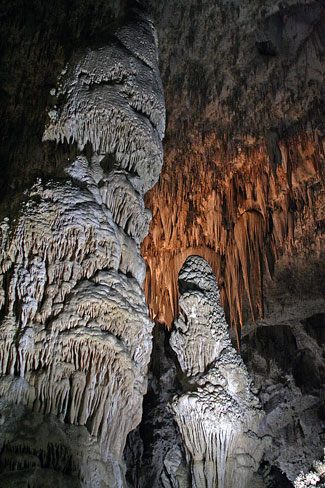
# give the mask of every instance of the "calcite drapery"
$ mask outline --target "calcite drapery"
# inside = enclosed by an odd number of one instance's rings
[[[220,305],[218,287],[210,265],[200,256],[189,256],[185,262],[179,274],[179,282],[181,294],[180,305],[184,315],[180,314],[170,339],[170,343],[178,358],[181,369],[185,373],[188,385],[184,394],[173,399],[171,408],[192,460],[192,486],[196,488],[212,487],[225,488],[246,488],[253,473],[257,470],[263,451],[263,440],[258,437],[258,430],[263,414],[259,401],[253,390],[252,384],[244,363],[231,344],[223,311]]]
[[[50,91],[55,100],[42,140],[77,146],[78,156],[71,162],[67,151],[65,180],[39,181],[26,193],[26,200],[15,222],[5,219],[1,225],[1,304],[3,317],[0,324],[1,374],[0,382],[1,412],[5,422],[0,426],[1,465],[16,471],[10,475],[5,473],[0,476],[10,486],[20,479],[32,486],[44,486],[40,472],[43,468],[49,470],[52,487],[59,479],[62,487],[78,478],[83,486],[124,486],[122,456],[126,435],[140,422],[143,396],[146,390],[147,365],[150,357],[152,326],[141,286],[145,275],[145,266],[138,247],[148,231],[151,213],[144,208],[143,195],[157,180],[162,166],[162,146],[165,118],[164,100],[157,62],[157,42],[152,22],[141,10],[134,10],[112,38],[109,45],[77,53],[61,74],[57,88]],[[52,420],[44,419],[47,414],[56,415]],[[29,415],[28,428],[23,424]]]

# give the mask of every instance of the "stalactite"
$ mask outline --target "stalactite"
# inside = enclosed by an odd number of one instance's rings
[[[272,278],[275,264],[283,253],[305,252],[303,237],[299,228],[307,223],[316,240],[320,244],[321,235],[315,220],[309,216],[317,212],[317,223],[321,218],[321,200],[318,193],[318,203],[316,198],[305,199],[306,188],[311,189],[321,183],[322,175],[313,161],[321,161],[324,156],[324,148],[315,141],[313,133],[278,141],[283,154],[281,166],[277,167],[276,176],[272,174],[269,158],[263,144],[247,152],[238,148],[238,153],[225,154],[216,135],[206,136],[203,144],[199,137],[193,137],[190,155],[185,148],[170,148],[165,160],[165,166],[159,182],[146,197],[147,205],[152,209],[153,217],[150,233],[142,245],[142,252],[147,264],[147,274],[145,290],[152,318],[170,326],[178,311],[177,274],[185,258],[190,254],[199,254],[210,261],[220,284],[222,302],[231,323],[238,329],[250,316],[256,320],[264,316],[263,283],[265,276]]]

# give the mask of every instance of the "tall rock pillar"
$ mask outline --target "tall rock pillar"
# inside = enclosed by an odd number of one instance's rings
[[[164,101],[157,60],[157,42],[153,24],[143,11],[133,10],[108,44],[79,50],[62,72],[56,88],[51,90],[53,102],[43,137],[43,141],[53,141],[65,156],[65,179],[39,180],[26,193],[26,198],[15,219],[7,218],[0,225],[0,302],[1,310],[0,333],[0,453],[0,486],[48,486],[125,487],[122,456],[127,434],[141,421],[143,396],[147,387],[147,367],[151,353],[152,328],[142,287],[146,267],[140,253],[140,245],[148,230],[151,214],[144,206],[143,195],[158,179],[162,164],[162,141],[165,121]]]
[[[263,440],[258,437],[259,425],[263,417],[261,406],[253,390],[252,384],[244,363],[231,344],[227,330],[227,325],[219,299],[218,285],[209,264],[200,256],[190,256],[186,260],[179,274],[180,304],[182,310],[175,324],[175,329],[171,336],[170,343],[177,356],[180,367],[185,376],[184,381],[186,385],[184,394],[173,399],[171,408],[182,436],[191,461],[191,487],[196,488],[248,488],[252,474],[257,470],[263,453]]]

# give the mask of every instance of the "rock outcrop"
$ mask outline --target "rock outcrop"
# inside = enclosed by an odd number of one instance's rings
[[[0,392],[1,417],[0,436],[0,484],[7,486],[51,486],[124,487],[123,451],[127,434],[140,423],[142,412],[142,400],[147,387],[147,370],[151,351],[152,327],[142,287],[146,269],[139,247],[148,230],[151,214],[144,206],[143,195],[157,181],[162,165],[162,146],[165,118],[164,100],[157,62],[157,42],[153,24],[145,13],[140,9],[131,11],[107,45],[78,50],[60,75],[56,88],[51,89],[52,104],[42,141],[54,141],[58,150],[65,150],[65,178],[38,181],[25,194],[24,201],[15,218],[5,218],[1,225],[1,255]],[[71,159],[72,147],[77,155]]]
[[[308,471],[314,460],[322,457],[324,442],[325,416],[324,389],[325,366],[324,353],[325,340],[324,327],[324,315],[316,315],[301,323],[294,322],[288,325],[282,325],[261,327],[242,339],[241,354],[258,391],[258,395],[265,411],[265,417],[261,430],[264,435],[269,436],[269,443],[265,450],[264,457],[264,472],[267,478],[269,472],[275,469],[293,483],[301,471]],[[273,487],[282,484],[274,483]]]
[[[183,394],[174,398],[171,407],[191,460],[191,486],[197,488],[211,487],[228,488],[238,487],[243,488],[250,486],[250,480],[254,472],[258,470],[263,451],[263,440],[257,436],[263,413],[260,403],[254,392],[247,370],[241,358],[231,344],[223,311],[220,304],[217,284],[210,265],[200,256],[189,256],[185,262],[179,274],[179,282],[181,294],[180,305],[183,312],[175,323],[175,330],[171,336],[170,343],[177,356],[181,368],[186,377],[187,385]]]

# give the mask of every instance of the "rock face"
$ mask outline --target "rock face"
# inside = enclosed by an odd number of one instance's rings
[[[301,471],[308,471],[314,460],[322,457],[324,441],[325,417],[325,412],[323,385],[325,368],[324,353],[325,340],[323,315],[316,315],[301,323],[293,323],[289,325],[260,327],[253,333],[243,339],[241,350],[244,361],[258,391],[258,395],[263,405],[265,412],[265,417],[261,430],[263,434],[269,436],[270,441],[264,452],[264,465],[265,476],[273,467],[282,472],[292,483]]]
[[[265,431],[272,439],[265,452],[263,469],[266,486],[289,486],[301,469],[307,472],[313,459],[320,458],[324,444],[323,426],[324,410],[324,344],[319,337],[324,326],[324,160],[324,45],[325,19],[323,2],[302,0],[252,2],[248,0],[204,2],[193,0],[175,3],[168,0],[155,5],[161,52],[161,71],[165,90],[168,121],[165,143],[165,162],[159,182],[146,196],[147,205],[152,209],[153,218],[149,234],[141,248],[147,264],[146,293],[153,320],[170,326],[179,312],[177,281],[179,272],[187,255],[198,254],[208,260],[218,281],[221,301],[229,324],[235,326],[243,357],[250,374],[258,388],[261,402],[266,412]],[[313,334],[305,328],[307,323],[313,324]]]
[[[145,266],[138,247],[148,231],[151,214],[144,206],[143,195],[157,181],[162,165],[162,144],[165,119],[164,100],[157,62],[157,44],[153,23],[140,9],[130,11],[107,45],[78,50],[62,71],[56,87],[51,89],[52,103],[42,141],[54,141],[58,150],[65,152],[65,178],[45,181],[39,179],[25,194],[24,201],[15,219],[5,218],[1,224],[0,244],[1,296],[0,349],[1,353],[0,404],[1,415],[0,438],[1,457],[0,484],[7,486],[50,486],[125,487],[122,456],[127,434],[140,423],[142,412],[142,400],[147,387],[147,369],[151,351],[152,327],[142,288]]]
[[[301,473],[296,479],[294,484],[295,488],[302,488],[309,487],[318,486],[319,488],[324,487],[325,469],[325,455],[322,461],[316,459],[313,463],[313,470],[305,474]]]
[[[127,478],[132,488],[167,488],[183,486],[187,486],[187,482],[189,471],[184,452],[182,438],[176,426],[173,415],[170,409],[170,398],[176,394],[180,395],[182,390],[177,377],[178,373],[174,355],[169,344],[169,331],[157,323],[153,332],[153,348],[148,381],[148,391],[144,398],[143,411],[143,418],[139,427],[129,435],[125,452],[125,457],[127,468]]]
[[[242,361],[231,348],[226,330],[220,327],[218,334],[212,335],[209,327],[203,325],[208,323],[208,311],[213,300],[204,279],[213,289],[217,286],[209,267],[205,265],[207,273],[182,273],[180,277],[181,302],[185,310],[176,323],[178,327],[171,332],[163,329],[161,323],[155,326],[154,343],[149,380],[149,390],[144,400],[143,419],[138,429],[129,436],[127,454],[128,478],[132,487],[141,488],[171,488],[190,487],[192,483],[192,457],[178,437],[178,427],[171,422],[168,404],[174,396],[176,405],[184,393],[197,402],[186,419],[186,426],[191,425],[191,416],[196,420],[190,431],[197,433],[200,424],[207,414],[203,407],[207,407],[210,392],[204,390],[211,381],[211,392],[215,392],[216,384],[222,383],[230,397],[236,397],[234,390],[240,378],[242,384],[247,384],[247,375],[240,376]],[[301,471],[307,472],[315,459],[321,459],[323,450],[325,409],[323,392],[325,331],[323,314],[318,314],[300,323],[295,322],[258,327],[241,338],[241,355],[255,386],[264,414],[258,433],[263,440],[264,453],[258,469],[249,483],[249,488],[292,488],[295,479]],[[225,350],[230,351],[231,376],[226,363],[213,360],[219,355],[218,336],[225,337]],[[221,326],[225,321],[218,301],[217,323]],[[213,405],[220,406],[217,395],[213,395]],[[209,300],[198,299],[203,290]],[[213,426],[218,414],[212,408]],[[169,342],[175,347],[176,355],[171,354]],[[245,456],[236,456],[237,462],[245,460]],[[201,388],[200,402],[195,398]],[[247,442],[240,453],[246,453]],[[209,425],[205,431],[214,432]],[[179,419],[182,425],[186,434],[183,419]],[[222,372],[215,378],[215,370]]]
[[[180,305],[184,314],[180,314],[170,340],[171,346],[176,353],[181,368],[187,377],[188,385],[183,395],[175,397],[171,405],[172,410],[191,460],[191,486],[197,488],[211,487],[228,488],[238,487],[243,488],[248,487],[253,474],[258,469],[263,451],[263,441],[257,436],[263,413],[258,398],[254,393],[250,379],[244,363],[231,344],[223,311],[220,305],[218,287],[210,265],[200,256],[189,256],[185,262],[179,274],[179,281],[181,294]]]

